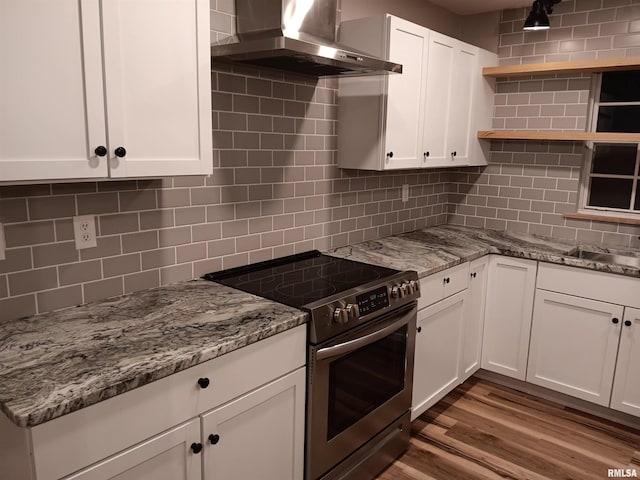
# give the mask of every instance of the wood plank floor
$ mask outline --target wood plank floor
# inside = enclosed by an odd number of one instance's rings
[[[605,420],[483,380],[471,378],[412,423],[412,437],[408,451],[383,473],[377,480],[448,480],[497,479],[532,480],[555,479],[571,480],[606,479],[608,468],[633,468],[640,478],[640,431]]]

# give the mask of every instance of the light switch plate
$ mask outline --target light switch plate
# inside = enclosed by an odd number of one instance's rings
[[[6,243],[4,233],[4,228],[2,224],[0,222],[0,260],[4,260],[6,258],[5,253],[6,247]]]

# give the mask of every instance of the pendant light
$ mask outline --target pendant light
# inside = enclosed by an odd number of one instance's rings
[[[546,30],[550,28],[550,24],[548,14],[553,13],[553,6],[562,0],[534,0],[531,11],[528,16],[523,26],[523,30],[528,31]]]

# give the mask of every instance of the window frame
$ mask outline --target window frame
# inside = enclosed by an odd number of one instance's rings
[[[617,217],[623,219],[640,220],[640,212],[632,209],[635,204],[636,196],[640,194],[640,143],[632,142],[616,142],[617,144],[636,145],[636,159],[634,175],[592,174],[594,148],[596,144],[613,144],[613,142],[598,142],[588,141],[586,145],[586,151],[580,178],[580,188],[578,194],[578,213],[588,215],[607,217]],[[631,198],[629,209],[620,209],[609,207],[588,206],[588,202],[592,177],[609,178],[633,179]],[[600,105],[611,106],[640,105],[640,101],[634,102],[599,102],[602,80],[602,73],[594,73],[592,77],[589,93],[587,125],[590,132],[596,132],[599,110]]]

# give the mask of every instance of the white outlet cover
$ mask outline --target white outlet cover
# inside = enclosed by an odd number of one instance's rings
[[[5,260],[6,256],[5,255],[6,243],[4,233],[4,228],[2,223],[0,223],[0,260]]]
[[[402,202],[407,202],[409,198],[409,185],[407,184],[403,184],[402,187]]]
[[[95,215],[84,215],[82,216],[77,216],[73,217],[74,233],[76,249],[78,250],[96,247],[97,246],[95,222]]]

